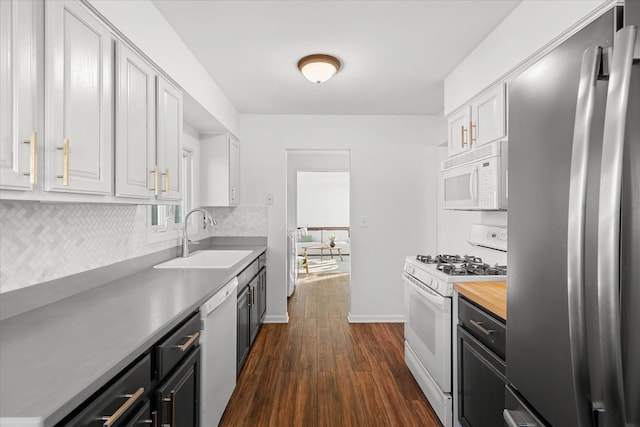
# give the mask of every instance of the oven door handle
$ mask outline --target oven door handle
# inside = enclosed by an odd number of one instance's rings
[[[428,301],[431,305],[436,307],[445,312],[449,311],[446,303],[448,298],[441,295],[435,292],[430,290],[424,289],[419,285],[419,281],[411,276],[405,273],[403,274],[403,278],[407,284],[411,286],[411,288],[417,292]]]

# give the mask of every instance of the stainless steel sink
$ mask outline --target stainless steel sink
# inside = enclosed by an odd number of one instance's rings
[[[192,253],[190,256],[185,258],[179,257],[154,266],[154,268],[175,269],[185,269],[183,268],[201,269],[229,268],[241,260],[252,252],[251,250],[201,250]]]

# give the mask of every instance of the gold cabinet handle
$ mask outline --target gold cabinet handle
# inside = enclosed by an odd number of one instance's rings
[[[461,147],[464,148],[467,143],[465,142],[465,138],[464,138],[466,130],[464,126],[461,126]]]
[[[476,143],[476,138],[474,138],[473,134],[473,130],[476,126],[471,120],[469,123],[469,141],[470,147],[475,141]]]
[[[188,339],[184,344],[176,346],[173,347],[176,348],[183,352],[187,351],[188,349],[199,336],[201,332],[196,332],[195,334],[191,335],[187,335]]]
[[[175,391],[171,391],[168,398],[162,398],[162,402],[167,402],[171,404],[171,410],[170,423],[168,424],[163,423],[161,427],[174,427],[176,426],[175,421]]]
[[[103,417],[104,422],[103,427],[109,427],[113,425],[130,407],[134,405],[137,400],[142,396],[144,392],[144,388],[140,387],[134,394],[123,396],[128,398],[123,405],[110,416],[108,417]]]
[[[63,175],[57,175],[58,178],[62,178],[64,187],[69,185],[69,156],[70,146],[69,148],[70,143],[69,139],[64,139],[62,146],[56,148],[63,151]]]
[[[34,185],[37,184],[37,131],[32,131],[30,140],[22,141],[26,144],[31,144],[30,149],[30,171],[22,174],[26,176],[30,176],[30,184]]]
[[[154,168],[149,172],[153,174],[154,174],[154,195],[158,197],[159,191],[159,172],[158,165],[154,165]]]
[[[169,170],[170,169],[166,168],[164,173],[161,174],[165,177],[164,187],[165,187],[162,191],[168,195],[169,195]]]

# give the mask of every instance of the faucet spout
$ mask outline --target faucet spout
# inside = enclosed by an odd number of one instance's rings
[[[195,208],[188,212],[185,217],[183,224],[184,228],[183,229],[182,252],[182,257],[188,257],[190,252],[189,251],[189,243],[198,244],[200,242],[190,242],[188,235],[188,220],[191,215],[196,212],[200,212],[204,215],[204,219],[205,225],[208,223],[213,226],[213,225],[217,225],[217,222],[209,212],[201,208]]]

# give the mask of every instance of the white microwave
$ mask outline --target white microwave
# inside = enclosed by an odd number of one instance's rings
[[[508,160],[507,141],[496,141],[468,152],[457,155],[442,162],[441,167],[441,197],[443,209],[458,210],[506,210],[508,197],[508,180],[507,176]]]

